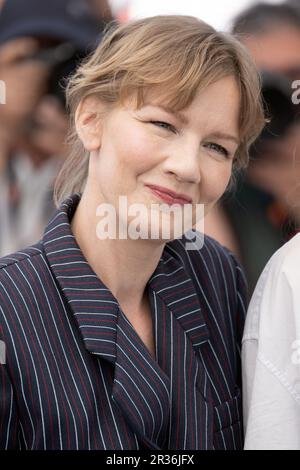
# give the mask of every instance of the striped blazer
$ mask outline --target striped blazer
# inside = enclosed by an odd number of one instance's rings
[[[147,285],[152,314],[156,354],[154,359],[122,311],[116,299],[91,269],[79,248],[71,231],[70,222],[80,198],[76,194],[65,202],[50,221],[41,240],[35,245],[0,260],[0,337],[2,349],[0,371],[0,449],[127,449],[179,450],[214,449],[242,449],[240,345],[245,315],[245,283],[242,271],[232,254],[210,238],[206,238],[202,250],[187,251],[181,238],[167,243],[156,269]]]

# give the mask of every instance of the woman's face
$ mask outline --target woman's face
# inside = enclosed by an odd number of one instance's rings
[[[126,196],[128,208],[133,203],[143,204],[149,209],[152,204],[167,203],[147,185],[155,185],[184,195],[191,200],[185,204],[192,204],[194,214],[196,218],[196,204],[204,204],[205,214],[224,193],[231,176],[233,159],[238,146],[239,136],[238,126],[240,106],[240,97],[237,85],[233,77],[226,77],[199,92],[190,106],[183,110],[179,115],[161,107],[162,99],[153,93],[149,94],[144,105],[138,110],[131,104],[111,110],[102,121],[100,148],[91,152],[88,185],[92,184],[96,204],[108,203],[118,208],[119,196]],[[193,225],[197,222],[193,217]]]

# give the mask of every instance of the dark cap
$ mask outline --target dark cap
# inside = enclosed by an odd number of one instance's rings
[[[57,40],[72,42],[79,50],[88,51],[92,49],[100,38],[103,30],[103,22],[94,18],[87,0],[6,0],[0,14],[0,44],[19,37],[45,37]]]

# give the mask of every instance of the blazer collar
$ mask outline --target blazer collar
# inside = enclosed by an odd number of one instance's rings
[[[47,225],[43,239],[45,253],[52,271],[75,318],[86,348],[89,352],[100,355],[107,360],[114,363],[116,359],[116,349],[117,321],[119,313],[119,305],[117,300],[89,265],[79,247],[71,230],[70,223],[80,199],[80,194],[75,194],[64,202]],[[179,242],[175,239],[173,242],[167,243],[156,269],[148,283],[148,294],[155,292],[180,324],[193,346],[197,348],[209,338],[209,333],[200,307],[196,290],[191,276],[185,266],[183,258],[184,253],[179,254]],[[149,295],[150,299],[154,296]]]

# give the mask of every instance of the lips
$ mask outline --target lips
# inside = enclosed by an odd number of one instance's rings
[[[166,202],[170,204],[185,204],[192,203],[192,199],[187,195],[181,193],[177,193],[167,188],[160,186],[147,184],[146,186],[150,188],[154,194],[155,194]]]

